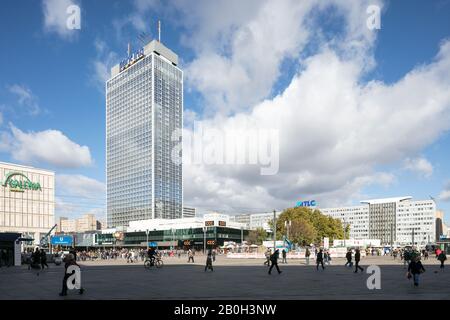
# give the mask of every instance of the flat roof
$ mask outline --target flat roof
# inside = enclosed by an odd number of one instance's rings
[[[11,163],[5,162],[0,161],[0,165],[6,165],[18,167],[27,169],[31,169],[35,170],[44,171],[54,174],[56,172],[47,169],[43,169],[30,166],[29,166],[18,164]]]
[[[360,201],[361,203],[366,204],[377,204],[388,203],[399,202],[409,200],[413,199],[412,198],[411,196],[406,196],[402,197],[396,197],[379,199],[365,200]]]

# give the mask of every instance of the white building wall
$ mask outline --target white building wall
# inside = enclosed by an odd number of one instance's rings
[[[353,239],[369,239],[369,205],[363,205],[361,206],[355,206],[332,208],[327,208],[319,209],[322,213],[336,219],[340,219],[343,225],[350,225],[350,230],[349,237]]]
[[[412,201],[410,197],[400,197],[398,198],[377,199],[365,201],[366,202],[381,204],[396,201],[396,215],[395,244],[403,246],[412,244],[412,227],[415,230],[414,241],[416,245],[422,246],[435,239],[436,217],[436,205],[434,201],[428,200]],[[344,223],[350,223],[350,238],[357,239],[369,239],[370,218],[369,213],[369,204],[358,206],[319,209],[324,214],[339,219]],[[387,238],[391,237],[388,234]]]
[[[31,167],[0,162],[0,232],[13,232],[20,233],[24,236],[32,237],[35,241],[34,244],[39,244],[41,239],[53,226],[55,222],[54,218],[55,200],[55,179],[54,172]],[[12,188],[9,183],[5,184],[7,177],[12,173],[24,174],[11,177],[8,181],[14,180],[24,185],[28,178],[32,183],[39,183],[41,189],[35,190],[16,188]]]
[[[405,201],[397,204],[396,242],[402,244],[412,244],[412,230],[414,227],[414,243],[421,246],[426,245],[429,241],[434,242],[436,231],[436,205],[434,201],[430,200],[425,200],[423,201]]]

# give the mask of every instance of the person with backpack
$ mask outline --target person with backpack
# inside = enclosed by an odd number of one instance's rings
[[[416,257],[412,257],[408,267],[408,279],[410,279],[412,274],[412,276],[414,280],[414,285],[416,288],[419,284],[419,275],[424,272],[425,272],[425,269],[422,264],[420,260],[420,256],[414,256]]]
[[[444,263],[446,259],[447,261],[446,253],[443,251],[441,251],[437,258],[441,263],[440,268],[443,272],[444,268]]]
[[[270,275],[272,270],[274,266],[276,267],[279,274],[283,273],[282,272],[279,268],[278,263],[279,254],[279,250],[277,248],[274,253],[270,256],[271,265],[269,269],[268,274]]]

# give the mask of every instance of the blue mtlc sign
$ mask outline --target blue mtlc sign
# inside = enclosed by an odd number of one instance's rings
[[[307,201],[299,201],[297,202],[295,207],[312,207],[316,206],[316,200],[309,200]]]

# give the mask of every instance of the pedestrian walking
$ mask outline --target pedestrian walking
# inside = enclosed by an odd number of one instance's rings
[[[40,261],[41,257],[41,254],[38,247],[36,247],[36,248],[32,255],[32,261],[31,268],[36,269],[37,271],[37,276],[39,276],[39,272],[41,269],[41,265]]]
[[[437,258],[441,263],[440,268],[443,272],[444,270],[444,263],[446,259],[447,261],[446,253],[443,251],[441,251]]]
[[[212,251],[212,258],[213,262],[215,262],[216,256],[216,251],[214,248]]]
[[[287,253],[285,249],[283,249],[282,254],[282,262],[287,264]]]
[[[328,251],[324,251],[323,253],[323,257],[324,263],[325,265],[329,265],[330,264],[329,261],[329,253]]]
[[[412,256],[410,251],[409,250],[405,250],[403,253],[403,265],[405,269],[406,267],[407,266],[408,266],[411,260]]]
[[[0,250],[0,267],[1,267],[3,263],[4,265],[9,267],[9,264],[7,262],[7,254],[5,250]]]
[[[324,256],[323,251],[321,248],[317,254],[316,259],[316,269],[318,272],[319,268],[319,264],[321,264],[322,268],[323,271],[325,269],[324,264]]]
[[[45,265],[46,266],[48,270],[49,266],[47,264],[47,255],[45,251],[43,250],[45,249],[41,249],[40,261],[42,270],[44,270]]]
[[[279,274],[283,273],[282,272],[279,268],[278,263],[279,254],[279,250],[277,249],[270,257],[271,265],[269,269],[268,274],[270,275],[273,268],[275,266]]]
[[[360,269],[362,273],[363,272],[363,268],[359,266],[360,258],[360,250],[358,249],[356,249],[355,256],[355,269],[354,273],[357,273],[359,268]]]
[[[188,255],[188,264],[192,259],[192,263],[194,263],[194,252],[190,249],[189,248]]]
[[[425,272],[425,269],[422,264],[420,260],[420,256],[417,256],[412,258],[410,264],[409,262],[408,271],[408,278],[409,280],[412,276],[414,281],[414,285],[416,288],[419,284],[419,277],[421,273]]]
[[[308,265],[309,265],[310,253],[311,255],[309,248],[306,248],[305,255],[305,264]]]
[[[64,276],[63,278],[62,289],[61,293],[58,294],[61,296],[66,296],[67,294],[68,287],[67,286],[67,282],[68,278],[74,273],[69,274],[68,272],[67,274],[67,270],[71,265],[75,265],[79,267],[79,266],[76,262],[75,258],[73,254],[69,253],[64,259],[65,265]],[[82,288],[79,289],[79,294],[83,294],[84,293],[84,289]]]
[[[270,267],[270,262],[271,250],[269,249],[267,249],[265,253],[266,261],[264,263],[265,266],[267,264],[268,267]]]
[[[352,259],[352,254],[351,250],[348,250],[346,254],[347,263],[346,261],[345,266],[351,267],[353,266]]]
[[[213,270],[213,264],[212,266],[213,254],[211,248],[208,252],[207,258],[206,260],[205,273],[209,268],[212,272]]]

